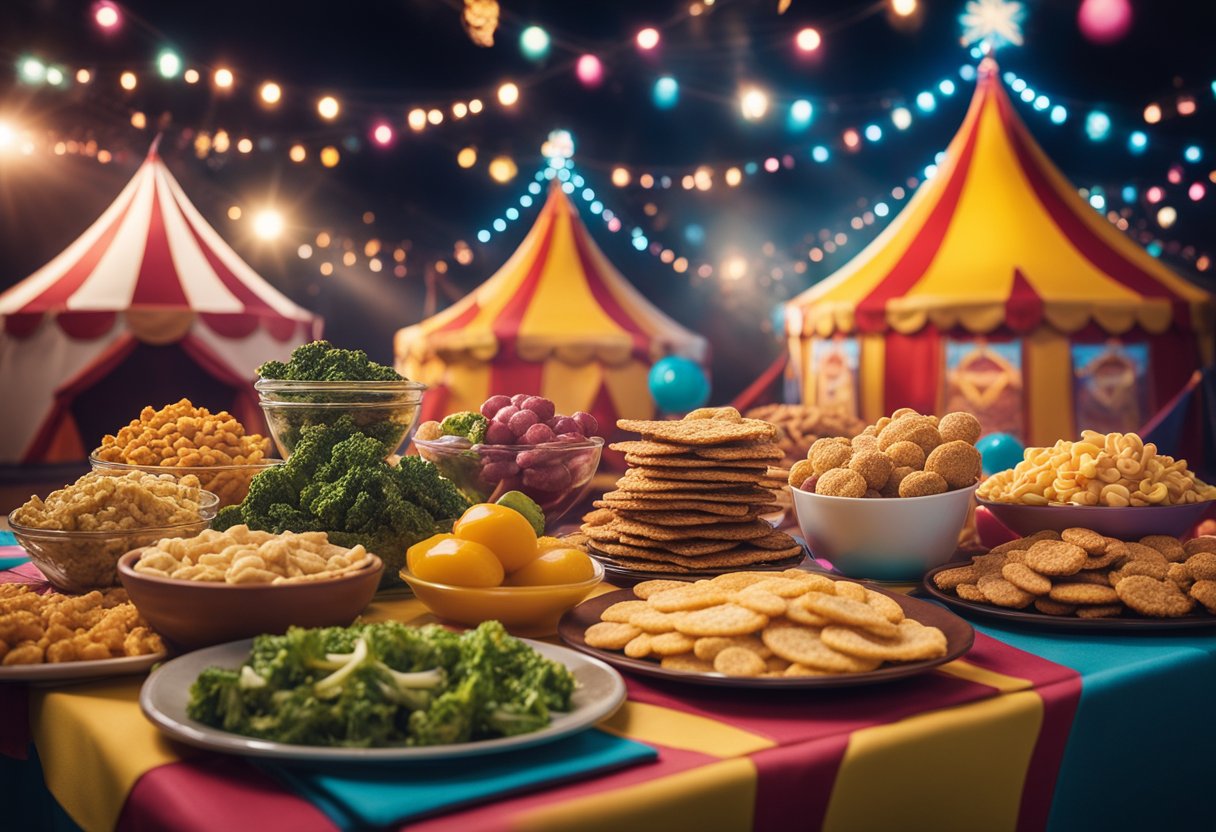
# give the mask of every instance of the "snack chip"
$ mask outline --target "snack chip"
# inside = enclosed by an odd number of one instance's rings
[[[109,659],[158,653],[164,650],[160,637],[150,630],[122,589],[90,592],[84,595],[71,596],[55,593],[40,595],[21,584],[0,584],[0,664],[5,666]]]

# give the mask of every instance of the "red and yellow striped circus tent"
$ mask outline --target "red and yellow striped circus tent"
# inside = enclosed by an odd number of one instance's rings
[[[554,400],[559,412],[589,411],[608,429],[620,418],[650,418],[655,410],[646,379],[653,362],[674,353],[703,363],[708,353],[706,340],[675,322],[645,299],[610,262],[595,243],[566,194],[554,183],[546,202],[521,245],[493,276],[452,306],[418,324],[398,330],[394,341],[397,371],[431,386],[424,400],[424,420],[460,410],[476,410],[488,395],[532,392]]]
[[[201,216],[157,154],[156,142],[126,187],[91,227],[46,265],[0,295],[0,384],[23,401],[6,409],[4,431],[0,431],[0,462],[40,462],[82,459],[100,438],[136,416],[145,404],[159,406],[187,395],[214,409],[228,408],[250,426],[262,422],[251,384],[257,365],[272,359],[286,360],[294,346],[320,336],[321,320],[286,297],[254,271]]]
[[[980,67],[976,95],[935,176],[923,185],[886,230],[845,266],[789,303],[786,315],[790,354],[801,380],[802,400],[852,410],[870,420],[906,405],[928,413],[962,408],[977,413],[987,430],[1007,430],[1034,444],[1050,444],[1083,428],[1135,430],[1182,388],[1196,368],[1213,360],[1213,297],[1176,274],[1121,233],[1079,195],[1033,139],[1002,88],[995,62],[988,58]]]

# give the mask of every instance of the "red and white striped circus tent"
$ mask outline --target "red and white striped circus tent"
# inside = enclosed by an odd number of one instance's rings
[[[319,336],[322,320],[285,297],[243,261],[198,212],[160,158],[155,143],[137,173],[96,222],[54,259],[0,296],[0,386],[22,400],[5,406],[5,430],[0,431],[0,462],[37,462],[81,459],[99,439],[77,426],[83,416],[73,405],[79,401],[104,401],[126,395],[126,417],[107,429],[111,431],[135,416],[146,403],[157,407],[191,393],[187,388],[174,395],[172,384],[194,377],[225,393],[216,405],[229,408],[243,421],[256,426],[261,418],[251,386],[255,368],[266,360],[285,360],[295,346]],[[160,384],[167,401],[149,399]],[[120,379],[126,381],[126,390],[107,388]]]

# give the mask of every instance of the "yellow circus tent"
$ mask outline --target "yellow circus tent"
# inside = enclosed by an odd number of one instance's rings
[[[787,334],[804,401],[851,410],[870,420],[905,405],[926,412],[964,408],[978,414],[986,429],[1010,431],[1035,444],[1048,444],[1086,428],[1134,430],[1183,387],[1196,368],[1213,360],[1213,298],[1146,253],[1089,206],[1034,141],[1003,90],[995,62],[987,58],[980,67],[976,92],[964,121],[935,176],[924,184],[884,232],[837,272],[787,304]]]
[[[559,412],[589,411],[609,430],[617,418],[651,418],[655,410],[646,379],[653,362],[675,353],[703,363],[707,355],[707,341],[672,320],[647,301],[609,261],[595,243],[565,193],[554,182],[546,202],[519,248],[493,276],[451,307],[418,324],[397,331],[394,347],[398,371],[431,386],[424,400],[424,420],[459,410],[476,410],[489,395],[534,392],[554,401]]]

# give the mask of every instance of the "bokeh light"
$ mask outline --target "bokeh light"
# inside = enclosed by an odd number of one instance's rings
[[[256,236],[263,240],[271,241],[281,236],[285,227],[285,222],[281,213],[273,208],[267,208],[259,211],[253,216],[253,230]]]
[[[337,99],[333,96],[327,95],[318,100],[317,105],[318,114],[325,120],[332,120],[336,118],[340,111],[340,105]]]
[[[769,106],[769,95],[759,88],[753,86],[744,88],[740,93],[739,104],[741,113],[744,118],[751,121],[762,119],[767,113]]]
[[[1089,139],[1096,142],[1105,140],[1108,137],[1111,130],[1111,120],[1107,114],[1099,110],[1093,110],[1086,116],[1085,131]]]
[[[157,59],[157,67],[161,76],[167,79],[172,79],[177,77],[180,73],[182,69],[182,61],[179,55],[172,50],[166,49],[160,52]]]
[[[636,36],[636,43],[639,49],[646,51],[652,50],[657,47],[660,41],[660,34],[656,28],[648,27],[639,31]]]
[[[587,87],[596,87],[602,82],[604,73],[603,64],[597,56],[592,54],[583,54],[576,63],[576,78]]]
[[[213,79],[214,84],[217,88],[224,89],[230,89],[234,83],[234,74],[230,69],[221,67],[214,72]]]
[[[1095,43],[1108,44],[1120,40],[1130,29],[1132,21],[1132,9],[1129,0],[1083,0],[1079,7],[1077,19],[1079,27],[1084,36]]]
[[[281,100],[282,94],[281,86],[274,82],[264,82],[260,89],[259,95],[262,102],[268,105],[275,105]]]
[[[807,53],[817,51],[822,43],[822,37],[819,31],[812,27],[805,27],[798,31],[795,38],[795,44],[800,51]]]
[[[505,155],[496,157],[489,163],[488,170],[491,179],[497,183],[504,184],[514,179],[518,172],[517,166],[514,160],[510,157]]]
[[[375,125],[372,131],[372,138],[374,142],[383,147],[391,144],[395,136],[393,129],[388,123],[381,121]]]
[[[319,158],[322,165],[327,168],[332,168],[338,165],[340,161],[340,153],[336,147],[330,146],[326,146],[319,152]]]
[[[655,81],[652,91],[652,98],[655,106],[661,109],[671,109],[678,103],[679,95],[679,84],[673,76],[662,76]]]
[[[474,166],[477,160],[477,152],[475,148],[471,146],[466,146],[459,151],[456,158],[458,166],[463,169],[468,169]]]
[[[1175,222],[1177,218],[1177,210],[1171,206],[1166,205],[1161,207],[1156,214],[1156,219],[1159,226],[1164,229],[1171,227]]]
[[[525,57],[535,60],[541,59],[548,53],[550,46],[550,37],[544,29],[536,25],[531,25],[522,30],[519,42],[521,51]]]
[[[93,8],[93,18],[95,22],[103,31],[112,32],[116,30],[120,25],[122,21],[120,13],[116,5],[108,0],[102,0],[102,2],[96,3]]]
[[[518,86],[512,82],[506,82],[499,87],[497,93],[497,97],[501,105],[505,107],[509,107],[513,106],[518,102],[520,94]]]

